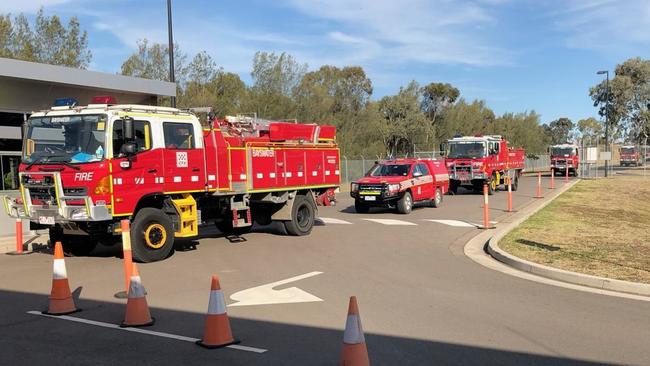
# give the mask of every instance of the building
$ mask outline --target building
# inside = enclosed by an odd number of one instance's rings
[[[0,178],[0,191],[17,189],[16,173],[19,165],[22,147],[22,126],[32,112],[51,108],[54,100],[60,98],[74,98],[82,105],[88,104],[93,96],[108,95],[116,97],[119,103],[155,105],[159,97],[176,96],[176,87],[173,83],[132,77],[16,60],[0,58]]]

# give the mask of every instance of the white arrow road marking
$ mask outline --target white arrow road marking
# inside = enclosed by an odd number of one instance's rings
[[[366,219],[368,218],[362,220],[364,220],[374,222],[385,225],[398,225],[409,226],[413,226],[417,225],[417,224],[410,222],[400,220],[390,219]]]
[[[320,217],[315,220],[319,221],[324,224],[351,224],[353,223],[344,220],[333,218],[324,217]]]
[[[275,290],[272,288],[282,285],[318,275],[324,273],[316,271],[264,285],[255,287],[240,291],[231,295],[229,298],[238,302],[228,305],[229,307],[238,306],[263,305],[289,303],[316,302],[323,300],[307,292],[295,287],[292,287],[280,290]]]
[[[446,225],[456,227],[476,227],[476,225],[468,223],[463,221],[453,220],[441,220],[431,219],[427,219],[423,221],[427,221]]]
[[[156,336],[194,343],[200,340],[195,338],[161,332],[153,331],[140,328],[127,327],[123,328],[118,325],[114,324],[91,320],[63,315],[64,316],[58,316],[43,314],[39,311],[28,311],[27,313],[29,314],[64,320],[92,325],[112,329],[126,331]],[[253,347],[238,345],[230,345],[225,347],[239,350],[257,353],[264,353],[268,350]]]

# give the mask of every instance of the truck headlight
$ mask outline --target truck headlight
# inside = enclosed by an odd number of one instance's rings
[[[398,182],[397,184],[389,184],[388,187],[389,192],[394,193],[394,192],[398,192],[400,190],[401,186]]]
[[[358,183],[353,183],[355,182],[351,183],[351,192],[357,192],[359,187]]]

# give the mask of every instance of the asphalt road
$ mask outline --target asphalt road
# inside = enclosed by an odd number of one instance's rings
[[[211,274],[219,274],[228,304],[236,302],[229,297],[239,291],[316,271],[323,273],[275,287],[276,291],[296,286],[323,301],[228,307],[233,333],[245,345],[269,350],[262,354],[230,349],[206,350],[188,342],[26,314],[31,310],[44,310],[51,285],[51,255],[42,252],[20,257],[0,256],[0,365],[131,365],[195,365],[212,364],[235,365],[330,365],[338,363],[349,295],[357,296],[372,365],[551,365],[650,364],[650,303],[575,291],[519,279],[480,266],[463,255],[463,245],[480,231],[470,224],[482,222],[482,196],[463,191],[457,196],[446,196],[442,208],[417,207],[409,216],[376,209],[367,214],[355,214],[350,200],[342,195],[336,207],[319,208],[323,222],[307,237],[286,237],[278,226],[257,228],[241,240],[230,240],[211,230],[201,239],[162,262],[139,266],[152,314],[158,321],[150,330],[197,338],[202,336]],[[101,248],[91,257],[65,258],[71,286],[79,296],[77,304],[84,310],[73,317],[117,324],[123,319],[125,301],[112,296],[123,287],[122,263],[112,248]],[[524,178],[519,191],[514,194],[515,209],[533,201],[535,178]],[[506,215],[506,192],[499,192],[490,198],[492,220],[498,221]],[[400,220],[400,226],[368,220]],[[455,220],[453,226],[425,220]]]

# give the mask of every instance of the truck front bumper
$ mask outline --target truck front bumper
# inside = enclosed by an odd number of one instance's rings
[[[52,184],[47,184],[41,183],[33,185],[23,183],[23,173],[19,173],[20,183],[20,198],[14,198],[7,196],[0,196],[5,211],[8,216],[15,218],[27,219],[42,225],[53,225],[57,223],[64,223],[78,221],[105,221],[113,219],[110,209],[105,205],[96,205],[89,196],[66,196],[63,191],[60,174],[54,172],[50,173],[53,177]],[[32,195],[29,189],[36,189],[45,190],[51,193],[51,199],[45,204],[34,204],[32,200]],[[73,204],[68,204],[68,201],[83,201],[83,205]]]

